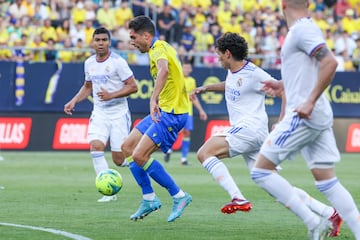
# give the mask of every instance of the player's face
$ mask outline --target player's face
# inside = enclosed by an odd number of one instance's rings
[[[142,53],[148,52],[148,48],[147,41],[146,42],[147,37],[146,33],[142,34],[139,34],[133,31],[135,30],[131,29],[129,33],[130,37],[130,44],[134,46],[136,48]]]
[[[216,48],[216,52],[218,56],[218,59],[224,69],[229,69],[230,67],[230,66],[227,60],[228,59],[227,54],[227,52],[223,53],[217,49]]]
[[[110,40],[107,34],[105,33],[100,33],[102,34],[98,34],[94,35],[93,41],[92,45],[98,55],[105,55],[109,52]]]

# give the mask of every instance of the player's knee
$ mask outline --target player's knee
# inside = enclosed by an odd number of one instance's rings
[[[121,147],[121,150],[124,156],[124,157],[128,157],[131,156],[132,152],[132,150],[130,146],[125,142],[124,142]]]
[[[90,150],[93,151],[104,151],[105,147],[105,146],[102,142],[98,140],[93,140],[95,141],[91,141],[90,144]]]
[[[113,152],[112,155],[114,156],[112,156],[114,164],[118,166],[122,166],[123,162],[124,162],[125,158],[124,154],[121,152]]]

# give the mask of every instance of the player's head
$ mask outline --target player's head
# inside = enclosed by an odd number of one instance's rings
[[[228,32],[219,37],[216,42],[216,51],[219,57],[219,60],[224,68],[229,68],[228,63],[228,59],[232,59],[236,61],[241,61],[245,59],[247,57],[248,53],[248,46],[246,41],[244,38],[237,34]]]
[[[97,55],[101,56],[106,55],[109,51],[110,43],[110,31],[103,27],[101,27],[94,30],[92,41],[92,45],[95,50]]]
[[[309,1],[310,0],[282,0],[281,7],[281,9],[285,19],[287,19],[288,11],[290,10],[294,10],[307,11],[307,8],[308,10],[310,4]]]
[[[145,16],[137,16],[129,22],[130,38],[130,43],[137,48],[143,53],[148,51],[152,41],[155,36],[155,26],[151,20],[151,19]]]
[[[185,77],[187,77],[191,74],[192,70],[192,64],[189,62],[186,61],[182,63],[183,73]]]

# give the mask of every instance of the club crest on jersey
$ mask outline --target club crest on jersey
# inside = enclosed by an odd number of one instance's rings
[[[242,84],[242,78],[239,78],[237,81],[237,85],[240,87]]]
[[[108,72],[106,73],[110,72],[110,67],[108,66],[105,67],[105,72]]]

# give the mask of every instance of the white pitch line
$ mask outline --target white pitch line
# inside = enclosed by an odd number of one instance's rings
[[[74,240],[90,240],[92,239],[79,235],[70,233],[63,231],[50,228],[45,228],[32,226],[26,225],[16,224],[10,223],[0,222],[0,225],[13,227],[24,228],[41,231],[52,233],[58,235],[64,236]]]

